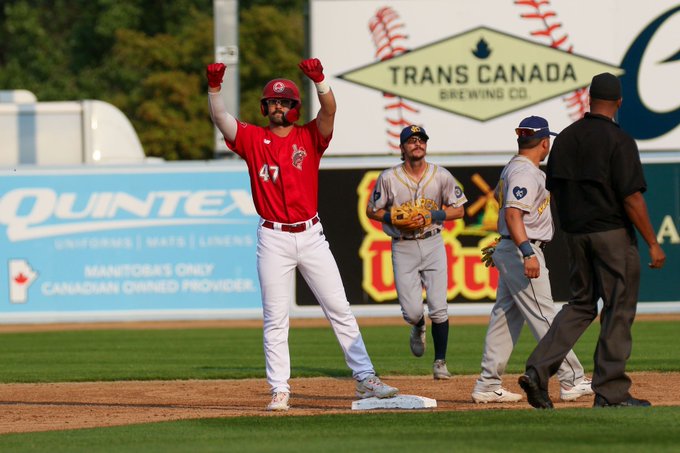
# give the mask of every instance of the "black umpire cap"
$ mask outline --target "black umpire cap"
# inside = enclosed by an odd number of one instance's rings
[[[591,83],[590,90],[590,94],[591,98],[614,101],[621,98],[621,84],[619,78],[610,73],[606,72],[594,76]]]

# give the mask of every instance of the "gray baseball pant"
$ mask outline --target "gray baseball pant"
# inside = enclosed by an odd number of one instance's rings
[[[556,313],[552,297],[548,271],[542,249],[532,244],[535,253],[540,263],[540,276],[535,279],[528,279],[524,274],[524,265],[521,253],[511,240],[502,240],[496,248],[493,259],[499,273],[499,284],[497,292],[497,300],[492,309],[486,337],[481,366],[481,374],[475,385],[474,392],[486,392],[498,390],[501,386],[501,379],[525,321],[536,340],[540,340],[550,328]],[[572,387],[584,379],[584,369],[576,356],[571,349],[557,371],[559,382]]]
[[[428,307],[428,315],[433,322],[442,323],[448,320],[447,286],[448,281],[446,253],[441,233],[425,239],[413,240],[398,240],[392,242],[392,259],[395,276],[395,284],[403,317],[408,323],[414,325],[422,318],[424,310],[423,303],[423,287],[426,291],[426,299]]]

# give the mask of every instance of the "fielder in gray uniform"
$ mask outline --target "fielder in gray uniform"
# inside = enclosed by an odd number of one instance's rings
[[[496,302],[492,308],[481,365],[482,371],[471,396],[475,403],[504,402],[515,402],[523,399],[520,394],[510,392],[501,386],[501,378],[525,321],[538,342],[547,332],[556,313],[552,298],[548,269],[545,264],[543,249],[553,236],[554,229],[550,206],[550,194],[545,187],[545,174],[539,168],[539,163],[547,157],[550,147],[550,135],[557,135],[549,130],[548,122],[540,117],[533,116],[523,119],[516,130],[519,151],[502,170],[495,194],[499,204],[498,230],[501,239],[492,255],[493,264],[498,268],[499,278]],[[561,386],[561,400],[569,401],[593,393],[590,379],[585,377],[583,367],[571,350],[561,365],[557,373]]]
[[[446,355],[449,326],[447,296],[448,268],[444,243],[440,233],[443,221],[456,219],[464,217],[463,205],[467,200],[459,184],[446,168],[425,161],[428,138],[424,128],[417,126],[408,126],[401,131],[400,146],[403,163],[382,172],[377,181],[365,212],[369,218],[383,222],[383,231],[392,238],[392,261],[398,298],[405,321],[411,325],[410,346],[412,353],[417,357],[423,356],[426,344],[426,330],[422,292],[425,288],[429,316],[432,323],[432,335],[434,346],[433,375],[435,379],[447,379],[451,377],[446,365]],[[408,204],[427,208],[426,216],[418,215],[421,228],[406,232],[392,225],[391,208]]]

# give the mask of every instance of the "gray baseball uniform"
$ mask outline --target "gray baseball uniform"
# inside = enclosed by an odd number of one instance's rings
[[[406,236],[393,226],[383,223],[383,229],[392,239],[392,260],[395,276],[395,284],[404,319],[411,324],[417,323],[423,316],[422,287],[426,289],[426,299],[428,306],[428,315],[433,322],[440,323],[448,321],[447,288],[447,263],[445,250],[440,232],[441,224],[434,222],[426,227]],[[405,204],[419,204],[430,210],[439,210],[446,206],[461,207],[467,200],[458,182],[448,170],[435,164],[428,163],[427,169],[419,182],[413,180],[406,172],[401,164],[383,171],[377,181],[369,202],[369,207],[375,211]]]
[[[554,230],[550,206],[550,194],[545,187],[545,174],[526,157],[518,155],[510,160],[501,173],[496,192],[500,207],[498,225],[498,231],[503,237],[492,256],[499,273],[497,299],[492,309],[481,363],[482,371],[473,392],[491,392],[501,389],[501,378],[525,321],[537,341],[547,333],[556,313],[552,297],[548,271],[543,252],[543,245],[552,239]],[[509,207],[517,208],[525,212],[523,218],[526,232],[540,265],[540,277],[533,279],[525,277],[522,254],[512,240],[505,219],[505,210]],[[558,380],[567,386],[574,386],[584,379],[584,370],[576,356],[571,350],[557,372]]]

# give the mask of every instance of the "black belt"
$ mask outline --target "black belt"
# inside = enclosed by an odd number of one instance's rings
[[[529,239],[529,242],[537,246],[543,251],[548,243],[548,241],[543,241],[535,239]],[[501,238],[509,240],[512,239],[509,235],[501,235]]]
[[[318,216],[311,219],[311,224],[308,228],[308,222],[304,222],[293,224],[277,223],[266,220],[263,219],[262,226],[269,229],[284,231],[283,232],[297,233],[305,231],[312,226],[319,222]]]
[[[393,238],[394,241],[405,240],[416,240],[425,239],[436,235],[440,233],[440,230],[436,229],[438,230],[431,230],[426,232],[420,236],[406,237],[404,236],[396,238]]]

